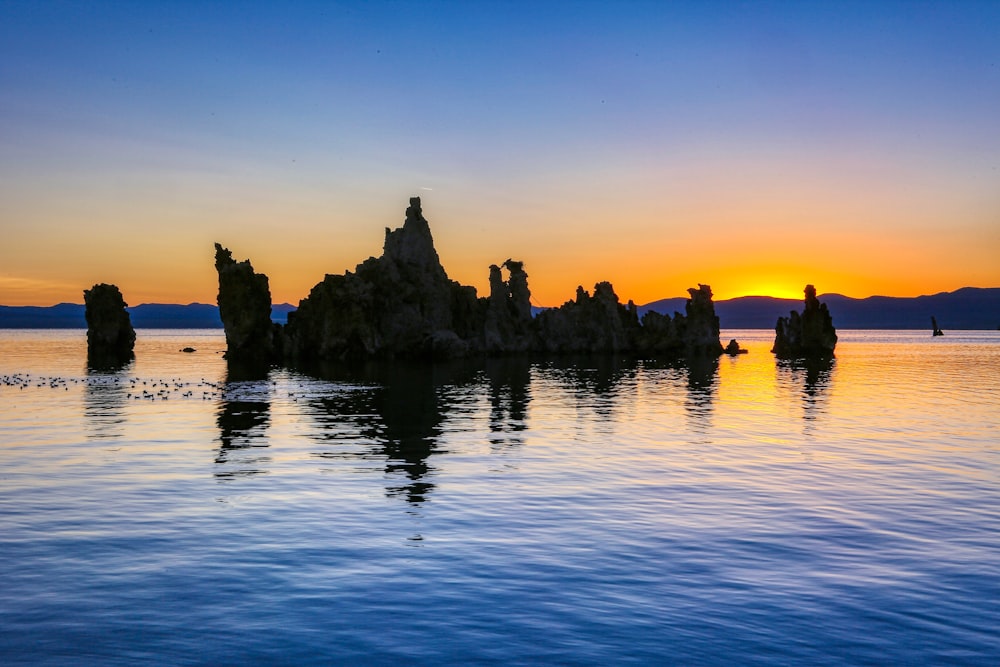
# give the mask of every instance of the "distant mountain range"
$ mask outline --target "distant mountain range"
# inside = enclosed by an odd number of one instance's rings
[[[942,329],[1000,329],[1000,288],[970,288],[939,294],[909,298],[875,296],[859,299],[833,294],[820,295],[820,300],[828,305],[836,327],[843,329],[930,329],[930,318],[934,315]],[[802,300],[749,296],[715,302],[715,306],[723,329],[772,329],[778,317],[803,308]],[[128,308],[134,328],[222,328],[216,305],[193,303],[186,305],[164,304],[143,304]],[[43,328],[86,328],[83,305],[66,303],[48,307],[0,306],[0,329]],[[686,297],[658,300],[638,307],[640,315],[650,310],[668,314],[685,311]],[[285,324],[289,312],[297,308],[287,303],[272,306],[272,321]]]
[[[936,318],[941,329],[1000,329],[1000,288],[974,288],[968,287],[951,292],[908,298],[876,296],[859,299],[836,294],[820,295],[819,299],[829,307],[835,327],[843,329],[930,329],[932,316]],[[781,299],[769,297],[749,296],[715,302],[715,306],[722,328],[735,329],[774,328],[778,316],[787,316],[791,310],[801,311],[804,307],[802,299]],[[673,298],[656,301],[639,307],[640,315],[650,310],[668,314],[685,311],[686,298]]]
[[[218,306],[209,304],[192,303],[187,305],[167,304],[143,304],[128,308],[133,327],[137,329],[222,328]],[[51,307],[24,306],[20,307],[0,306],[0,329],[47,328],[86,328],[85,307],[81,304],[62,303]],[[297,307],[287,304],[273,304],[271,316],[273,321],[284,324],[290,311],[294,311]]]

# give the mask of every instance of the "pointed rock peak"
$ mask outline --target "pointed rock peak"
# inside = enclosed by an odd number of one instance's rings
[[[819,306],[819,302],[816,295],[816,288],[811,284],[807,284],[804,289],[805,303],[807,309],[812,309]]]
[[[409,206],[406,210],[406,220],[415,219],[422,219],[422,214],[421,201],[420,197],[411,197],[409,200]]]
[[[433,240],[428,223],[423,216],[419,197],[411,197],[409,206],[406,210],[406,218],[402,227],[395,230],[386,229],[386,235],[384,245],[384,256],[404,265],[412,265],[443,273],[439,258],[434,247]]]
[[[232,252],[218,243],[215,243],[215,265],[218,272],[224,267],[236,263],[232,256]]]

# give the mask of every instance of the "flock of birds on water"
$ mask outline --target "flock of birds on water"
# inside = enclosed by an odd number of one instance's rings
[[[37,376],[26,373],[0,376],[0,386],[21,390],[32,388],[62,389],[68,391],[73,387],[95,388],[102,387],[111,387],[126,390],[125,398],[135,400],[167,400],[172,397],[187,398],[196,398],[196,391],[201,390],[197,397],[203,400],[212,400],[220,397],[225,389],[224,383],[211,381],[203,378],[196,382],[184,381],[180,378],[158,379],[133,377],[127,378],[116,376],[93,376],[84,378]]]
[[[126,377],[119,375],[101,374],[84,377],[45,376],[28,373],[16,373],[9,375],[0,375],[0,396],[6,390],[44,389],[69,391],[73,388],[96,389],[112,389],[124,392],[124,398],[133,401],[165,401],[172,398],[177,399],[237,401],[259,401],[262,381],[229,383],[224,381],[213,381],[203,377],[196,381],[187,381],[181,378],[158,378]],[[317,393],[324,395],[329,393],[325,383],[313,380],[298,382],[282,393],[292,402],[316,397]],[[337,389],[341,391],[358,389],[352,385],[337,383]],[[263,381],[273,391],[280,384],[275,380]]]

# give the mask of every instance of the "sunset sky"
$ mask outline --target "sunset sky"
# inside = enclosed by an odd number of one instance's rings
[[[1000,2],[274,2],[0,2],[0,305],[82,303],[82,290],[98,282],[116,283],[129,303],[216,301],[213,242],[222,243],[270,277],[273,301],[297,303],[325,273],[339,273],[380,252],[385,228],[401,225],[409,196],[420,195],[443,263],[452,278],[486,291],[489,265],[513,257],[524,261],[536,305],[557,305],[600,280],[610,280],[621,298],[643,302],[686,294],[686,287],[708,282],[719,299],[752,294],[799,297],[808,281],[824,294],[916,296],[969,286],[1000,287]]]

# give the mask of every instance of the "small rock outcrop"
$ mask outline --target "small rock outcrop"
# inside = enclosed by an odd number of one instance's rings
[[[126,362],[134,356],[134,346],[136,335],[131,323],[126,303],[118,287],[112,284],[100,283],[84,291],[85,315],[87,324],[88,360],[91,365],[114,365]]]
[[[219,280],[218,305],[226,336],[227,348],[226,359],[237,362],[269,362],[278,358],[280,350],[276,340],[280,335],[280,328],[271,321],[271,297],[267,275],[255,272],[249,260],[238,262],[233,259],[231,251],[215,243],[215,264]]]
[[[779,317],[776,326],[776,336],[772,351],[778,358],[809,358],[832,357],[837,343],[837,334],[832,322],[832,318],[825,304],[820,303],[816,296],[816,291],[813,285],[807,285],[804,290],[805,298],[805,307],[803,313],[792,311],[789,317]]]
[[[729,355],[734,356],[741,354],[745,354],[749,351],[740,347],[738,341],[735,339],[731,339],[725,348],[724,353]]]

